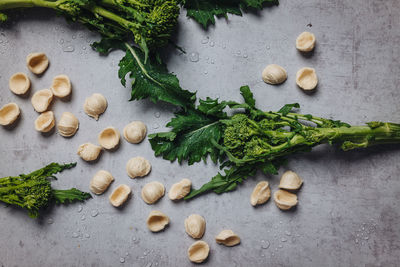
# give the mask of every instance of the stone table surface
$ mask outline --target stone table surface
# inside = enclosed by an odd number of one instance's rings
[[[106,57],[100,56],[90,48],[90,43],[99,37],[78,25],[70,25],[49,10],[35,9],[12,13],[12,23],[0,26],[0,105],[15,101],[22,109],[22,116],[13,129],[0,128],[0,177],[30,172],[50,162],[79,162],[74,169],[63,172],[53,184],[57,188],[76,187],[87,192],[91,177],[100,169],[109,170],[116,178],[107,192],[82,204],[50,207],[39,219],[31,220],[23,210],[0,205],[0,265],[7,266],[192,266],[186,255],[187,248],[194,242],[184,231],[184,219],[193,212],[203,215],[208,223],[203,239],[209,243],[211,250],[205,266],[398,266],[400,255],[400,146],[388,146],[345,152],[329,146],[318,147],[313,152],[292,157],[278,175],[265,176],[261,174],[248,180],[234,192],[221,195],[209,194],[189,202],[172,202],[166,196],[154,205],[146,205],[140,197],[140,191],[146,182],[161,181],[168,190],[172,184],[185,177],[190,178],[196,188],[208,180],[219,170],[212,162],[192,165],[173,163],[155,157],[147,140],[135,146],[123,140],[118,150],[103,153],[99,161],[91,164],[83,161],[76,155],[77,147],[84,142],[96,143],[98,133],[107,126],[113,126],[121,130],[129,121],[140,120],[146,123],[149,133],[165,130],[164,126],[172,115],[170,105],[154,105],[150,101],[128,102],[130,91],[122,86],[117,76],[118,64],[123,52],[115,52]],[[170,70],[177,74],[183,88],[197,90],[199,98],[209,96],[240,101],[239,86],[249,85],[254,92],[258,107],[265,110],[275,110],[287,103],[300,102],[302,112],[341,120],[354,124],[377,120],[400,122],[400,2],[396,0],[347,1],[343,0],[297,1],[282,0],[278,7],[266,8],[259,12],[217,20],[216,26],[206,31],[182,13],[174,42],[186,50],[187,55],[170,48],[163,54]],[[65,139],[56,132],[45,136],[35,131],[33,123],[37,116],[28,98],[17,97],[8,90],[8,79],[14,72],[27,72],[32,82],[32,92],[49,87],[54,76],[63,73],[69,76],[73,85],[72,98],[68,101],[55,100],[51,107],[57,118],[65,111],[73,112],[80,120],[79,130],[73,138]],[[299,204],[296,210],[281,212],[271,200],[258,208],[253,208],[248,201],[255,184],[263,179],[269,181],[273,192],[277,190],[280,174],[289,169],[297,172],[304,180],[304,185],[298,194]],[[319,77],[319,87],[313,95],[304,94],[295,84],[295,72],[304,65],[315,68]],[[83,108],[84,99],[95,92],[103,94],[109,102],[108,110],[96,121],[85,114]],[[125,173],[125,163],[133,156],[144,156],[154,167],[148,177],[132,180]],[[31,51],[44,51],[50,59],[50,68],[40,77],[30,74],[25,65],[25,58]],[[269,63],[281,64],[288,72],[288,80],[280,86],[269,86],[261,80],[261,71]],[[152,209],[162,210],[171,218],[171,225],[163,232],[154,235],[146,229],[146,218]],[[316,35],[317,45],[313,54],[307,58],[295,50],[295,39],[302,31],[311,31]],[[109,193],[121,183],[131,186],[133,195],[124,208],[116,210],[108,201]],[[232,229],[242,238],[241,245],[230,248],[215,244],[214,236],[223,229]]]

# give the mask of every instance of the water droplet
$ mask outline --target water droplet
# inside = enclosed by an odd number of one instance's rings
[[[204,75],[205,73],[207,76],[208,72],[209,71],[204,71]]]
[[[364,240],[368,240],[369,238],[369,236],[365,236],[364,239]]]
[[[159,263],[157,262],[156,261],[155,266],[158,266]]]
[[[356,237],[355,242],[357,245],[359,242],[359,241]]]
[[[78,238],[79,237],[79,233],[75,232],[73,232],[72,235],[73,238]]]
[[[148,262],[150,263],[147,263],[146,267],[151,267],[152,266],[152,262]]]
[[[226,44],[223,44],[222,48],[225,49],[226,49]]]
[[[287,236],[291,236],[291,232],[287,231],[285,231],[285,233]]]
[[[288,240],[286,238],[282,237],[281,240],[281,242],[286,242]]]
[[[62,33],[65,33],[65,30],[61,30]]]
[[[66,52],[73,52],[75,49],[76,48],[72,45],[68,45],[64,47],[63,46],[63,51]]]
[[[157,119],[158,118],[160,117],[160,112],[155,112],[154,115]]]
[[[263,254],[259,255],[262,257],[265,257],[265,255]]]
[[[214,47],[215,45],[215,44],[212,40],[209,44],[210,47]]]
[[[54,222],[55,221],[51,218],[50,217],[47,221],[48,224],[53,224]]]
[[[276,254],[272,253],[271,252],[271,256],[274,256]]]
[[[120,256],[120,260],[119,258],[120,263],[124,263],[125,262],[125,258],[121,257]]]
[[[275,225],[274,228],[277,229],[278,227],[279,226]]]
[[[275,248],[275,251],[278,251],[278,248]]]
[[[198,62],[199,60],[199,53],[197,52],[193,52],[189,54],[189,60],[192,62]]]
[[[268,44],[266,47],[267,50],[270,50],[270,46]]]
[[[63,44],[64,43],[64,39],[60,39],[59,42],[59,44]]]
[[[85,238],[90,238],[90,234],[87,233],[83,236],[85,236]]]
[[[81,205],[79,205],[78,208],[78,213],[79,213],[83,210],[83,206]]]
[[[154,123],[153,125],[153,129],[157,129],[161,126],[157,123]]]
[[[132,241],[136,241],[137,240],[136,237],[132,237]]]
[[[261,243],[261,248],[264,249],[268,249],[270,247],[270,243],[271,242],[267,241],[262,240]]]
[[[243,58],[248,58],[248,56],[249,55],[245,54],[244,53]]]
[[[80,33],[79,36],[81,38],[85,37],[84,36],[83,33]]]
[[[72,39],[76,39],[76,35],[72,35]]]
[[[214,64],[215,63],[214,60],[210,60],[212,61],[209,63]]]
[[[57,26],[55,26],[55,30],[59,30],[59,27]]]
[[[129,252],[127,252],[126,251],[125,256],[129,256]]]
[[[82,215],[81,218],[82,222],[83,221],[86,219],[85,215]]]
[[[82,49],[85,50],[86,50],[86,46],[83,46]]]
[[[282,221],[280,221],[279,224],[282,224]]]
[[[144,256],[140,256],[140,259],[144,259]]]
[[[88,38],[86,38],[86,42],[89,43],[91,43],[91,40]]]
[[[283,248],[283,245],[279,245],[278,248],[281,248],[279,249]]]
[[[207,44],[209,41],[209,37],[208,36],[204,38],[201,40],[202,45],[203,44]]]
[[[296,234],[296,237],[300,237],[300,234]]]
[[[99,213],[100,212],[96,209],[95,209],[91,211],[91,215],[92,217],[96,217]]]

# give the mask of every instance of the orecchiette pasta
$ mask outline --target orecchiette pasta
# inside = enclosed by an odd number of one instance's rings
[[[61,74],[63,75],[59,75],[53,78],[51,89],[53,93],[56,97],[63,98],[68,96],[71,94],[72,88],[69,77],[67,75]]]
[[[94,175],[90,182],[90,190],[95,194],[102,194],[109,186],[114,180],[112,174],[107,171],[103,170],[100,170]]]
[[[115,207],[119,207],[124,204],[127,200],[130,194],[131,194],[131,190],[129,186],[123,184],[121,185],[120,185],[115,189],[109,197],[109,200],[111,204]]]
[[[25,73],[19,72],[11,76],[9,80],[9,87],[12,92],[17,95],[24,95],[29,90],[30,86],[30,81],[28,77]]]
[[[32,97],[31,100],[31,102],[35,110],[40,113],[46,111],[48,108],[53,98],[53,94],[51,90],[47,89],[43,89],[36,92],[35,93]]]
[[[32,53],[27,56],[26,60],[27,66],[32,73],[37,74],[41,74],[48,68],[49,62],[49,61],[45,53],[39,52],[35,53]]]
[[[86,98],[84,105],[84,109],[85,113],[94,118],[98,120],[100,114],[104,113],[107,107],[107,102],[106,98],[103,95],[96,93],[89,96],[91,97]]]
[[[51,111],[46,111],[48,112],[44,112],[38,116],[38,117],[35,121],[35,129],[40,132],[48,132],[52,130],[55,125],[55,120],[54,113]]]
[[[70,137],[74,135],[78,129],[79,125],[79,121],[78,120],[72,113],[68,112],[63,112],[65,113],[62,113],[61,117],[57,125],[58,130],[59,134],[65,137]]]
[[[20,110],[17,104],[15,103],[9,103],[5,105],[0,109],[0,125],[6,126],[11,124],[15,121],[16,121],[20,114]]]

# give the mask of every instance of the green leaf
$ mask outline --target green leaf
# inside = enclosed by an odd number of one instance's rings
[[[248,107],[255,108],[255,100],[253,94],[250,90],[249,86],[243,86],[240,89],[242,97],[246,101],[244,102],[250,106]]]
[[[222,127],[218,119],[212,118],[198,111],[190,109],[185,114],[182,112],[177,114],[167,125],[168,127],[172,127],[171,132],[163,133],[158,133],[149,135],[149,139],[151,146],[154,151],[156,156],[162,155],[164,159],[172,161],[176,160],[176,158],[180,164],[183,160],[187,160],[190,165],[203,159],[204,161],[209,154],[212,160],[216,162],[221,153],[210,141],[210,139],[215,139],[218,143],[222,136]]]
[[[129,74],[129,77],[133,79],[132,86],[131,100],[138,100],[148,98],[155,103],[162,101],[167,102],[185,109],[193,107],[196,99],[196,93],[184,90],[179,86],[179,81],[175,75],[169,73],[165,65],[155,62],[150,59],[145,63],[144,62],[145,55],[140,49],[127,45],[126,55],[121,60],[119,64],[120,68],[118,73],[122,84],[126,86],[126,81],[125,77]]]
[[[124,43],[117,39],[105,38],[103,38],[99,41],[101,42],[95,42],[92,44],[91,45],[92,48],[101,54],[107,55],[113,50],[117,49],[126,50]]]
[[[185,197],[185,200],[191,199],[195,197],[208,192],[213,191],[218,194],[228,192],[233,190],[241,183],[250,176],[254,176],[257,170],[255,166],[251,164],[243,166],[234,166],[229,169],[224,170],[225,176],[219,173],[211,179],[212,180],[205,184],[201,188],[197,189],[192,189],[190,193]]]
[[[100,53],[107,54],[114,49],[121,49],[127,52],[126,53],[119,63],[119,70],[118,75],[121,80],[122,85],[126,86],[126,76],[128,75],[132,79],[131,100],[139,100],[149,98],[152,102],[156,103],[160,101],[167,102],[185,109],[193,107],[196,99],[196,93],[181,89],[178,78],[173,74],[168,72],[166,67],[159,58],[149,58],[145,63],[145,55],[139,48],[130,46],[129,44],[110,38],[104,38],[99,42],[92,44],[93,48]]]
[[[282,113],[283,116],[285,116],[294,108],[300,108],[300,105],[298,103],[295,103],[291,104],[287,104],[281,108],[278,112],[278,113]]]
[[[92,197],[91,196],[88,192],[83,192],[75,188],[72,188],[68,190],[58,190],[52,189],[52,194],[54,199],[58,204],[71,203],[75,201],[83,201],[88,199]]]
[[[187,10],[187,16],[192,18],[199,23],[206,29],[210,24],[215,24],[215,17],[227,17],[227,13],[238,15],[242,15],[242,11],[249,8],[262,9],[264,3],[268,3],[271,5],[278,5],[278,0],[185,0],[183,5]]]

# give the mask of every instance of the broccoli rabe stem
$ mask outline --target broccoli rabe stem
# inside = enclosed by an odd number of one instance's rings
[[[40,7],[55,8],[60,1],[53,2],[55,1],[37,0],[1,0],[0,3],[0,10],[4,10],[8,9],[19,8]]]

